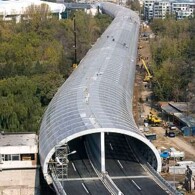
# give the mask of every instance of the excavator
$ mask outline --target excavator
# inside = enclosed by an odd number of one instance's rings
[[[157,115],[151,112],[150,113],[147,118],[147,119],[150,125],[151,124],[156,126],[160,126],[162,122],[162,120],[158,117],[157,116]]]
[[[147,75],[145,75],[144,81],[147,82],[151,81],[152,77],[151,73],[149,71],[147,66],[146,65],[145,61],[142,59],[141,59],[144,66],[147,72]]]

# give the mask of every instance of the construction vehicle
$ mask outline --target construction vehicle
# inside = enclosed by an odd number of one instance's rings
[[[144,60],[142,59],[141,59],[144,66],[146,70],[147,74],[146,76],[145,74],[144,82],[148,82],[151,81],[152,77],[152,76],[149,70],[148,69],[148,68]]]
[[[163,121],[154,114],[150,112],[150,114],[149,114],[147,119],[150,125],[151,124],[156,126],[160,126],[162,122]]]
[[[171,147],[171,148],[165,150],[161,152],[160,156],[163,158],[178,159],[183,160],[185,157],[185,152],[181,151],[177,151],[175,148]]]

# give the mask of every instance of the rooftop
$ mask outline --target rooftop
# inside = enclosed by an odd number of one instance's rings
[[[163,103],[161,106],[161,108],[165,111],[170,114],[179,113],[186,113],[188,110],[188,103],[184,102],[169,102],[167,103]]]
[[[5,134],[1,132],[0,135],[0,147],[5,146],[33,146],[38,144],[38,138],[36,134],[34,133],[17,133]]]

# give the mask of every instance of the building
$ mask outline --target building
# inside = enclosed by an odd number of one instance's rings
[[[181,19],[189,17],[194,17],[195,6],[195,2],[188,2],[182,1],[184,2],[179,1],[159,0],[145,0],[144,3],[144,16],[145,20],[151,20],[155,18],[159,18],[164,19],[168,13],[169,14],[173,15],[177,18],[175,19]]]
[[[183,19],[189,17],[193,17],[193,16],[195,9],[195,2],[173,2],[171,5],[171,7],[172,11],[171,9],[172,14],[175,14],[176,18],[179,19]]]
[[[32,133],[17,133],[6,134],[2,131],[0,134],[0,194],[10,194],[17,195],[15,194],[26,195],[40,195],[40,177],[39,168],[37,164],[38,144],[38,138],[36,134]]]
[[[61,14],[65,11],[65,7],[66,8],[64,4],[54,3],[45,1],[35,0],[27,0],[29,1],[21,0],[17,0],[19,1],[12,0],[4,1],[0,0],[0,16],[1,20],[8,21],[14,20],[17,22],[19,22],[23,16],[25,18],[26,10],[29,6],[35,5],[33,6],[40,6],[43,4],[44,4],[48,5],[49,9],[49,11],[53,14],[58,15],[58,18],[61,19]]]
[[[162,112],[163,118],[164,118],[169,121],[174,122],[181,131],[184,136],[195,136],[195,119],[191,116],[189,115],[188,110],[188,103],[184,102],[169,102],[169,103],[161,105]]]
[[[153,8],[153,18],[159,18],[163,19],[167,16],[166,15],[171,13],[171,3],[167,1],[156,1],[155,3],[154,1]]]
[[[154,16],[153,12],[153,8],[155,0],[145,0],[144,3],[144,16],[145,20],[149,20],[153,19],[153,14]]]
[[[38,144],[38,140],[37,135],[33,133],[22,134],[5,134],[1,131],[0,138],[0,169],[1,171],[5,169],[14,169],[33,168],[37,168],[37,164]]]

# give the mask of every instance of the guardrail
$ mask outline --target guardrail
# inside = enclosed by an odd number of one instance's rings
[[[157,181],[161,183],[162,187],[163,186],[167,188],[163,190],[165,190],[172,194],[173,195],[181,195],[183,194],[178,191],[170,184],[159,174],[156,171],[149,163],[145,161],[146,160],[140,157],[142,156],[138,156],[134,154],[138,153],[135,147],[134,149],[133,149],[130,144],[128,140],[126,139],[127,142],[129,147],[132,151],[134,155],[134,156],[138,161],[139,162],[143,165],[145,169],[150,172],[152,176],[154,176],[157,180]]]
[[[172,185],[167,182],[161,175],[156,172],[156,170],[154,170],[154,168],[147,162],[146,166],[154,177],[156,177],[167,189],[172,195],[182,195],[182,193],[181,193],[175,189]]]
[[[67,195],[63,187],[62,186],[61,182],[58,180],[55,174],[55,169],[51,164],[50,166],[51,173],[53,184],[53,185],[57,194],[58,195]]]
[[[90,162],[94,170],[98,176],[101,181],[108,190],[112,195],[124,195],[112,180],[109,176],[108,173],[102,173],[97,170],[94,166],[92,162],[93,160],[93,158],[90,149],[88,150],[89,145],[87,141],[85,143],[86,152]],[[94,163],[95,165],[95,162]]]
[[[109,173],[103,173],[103,181],[101,182],[106,183],[104,184],[112,188],[112,191],[114,195],[124,195],[116,185],[113,181],[108,174]]]

